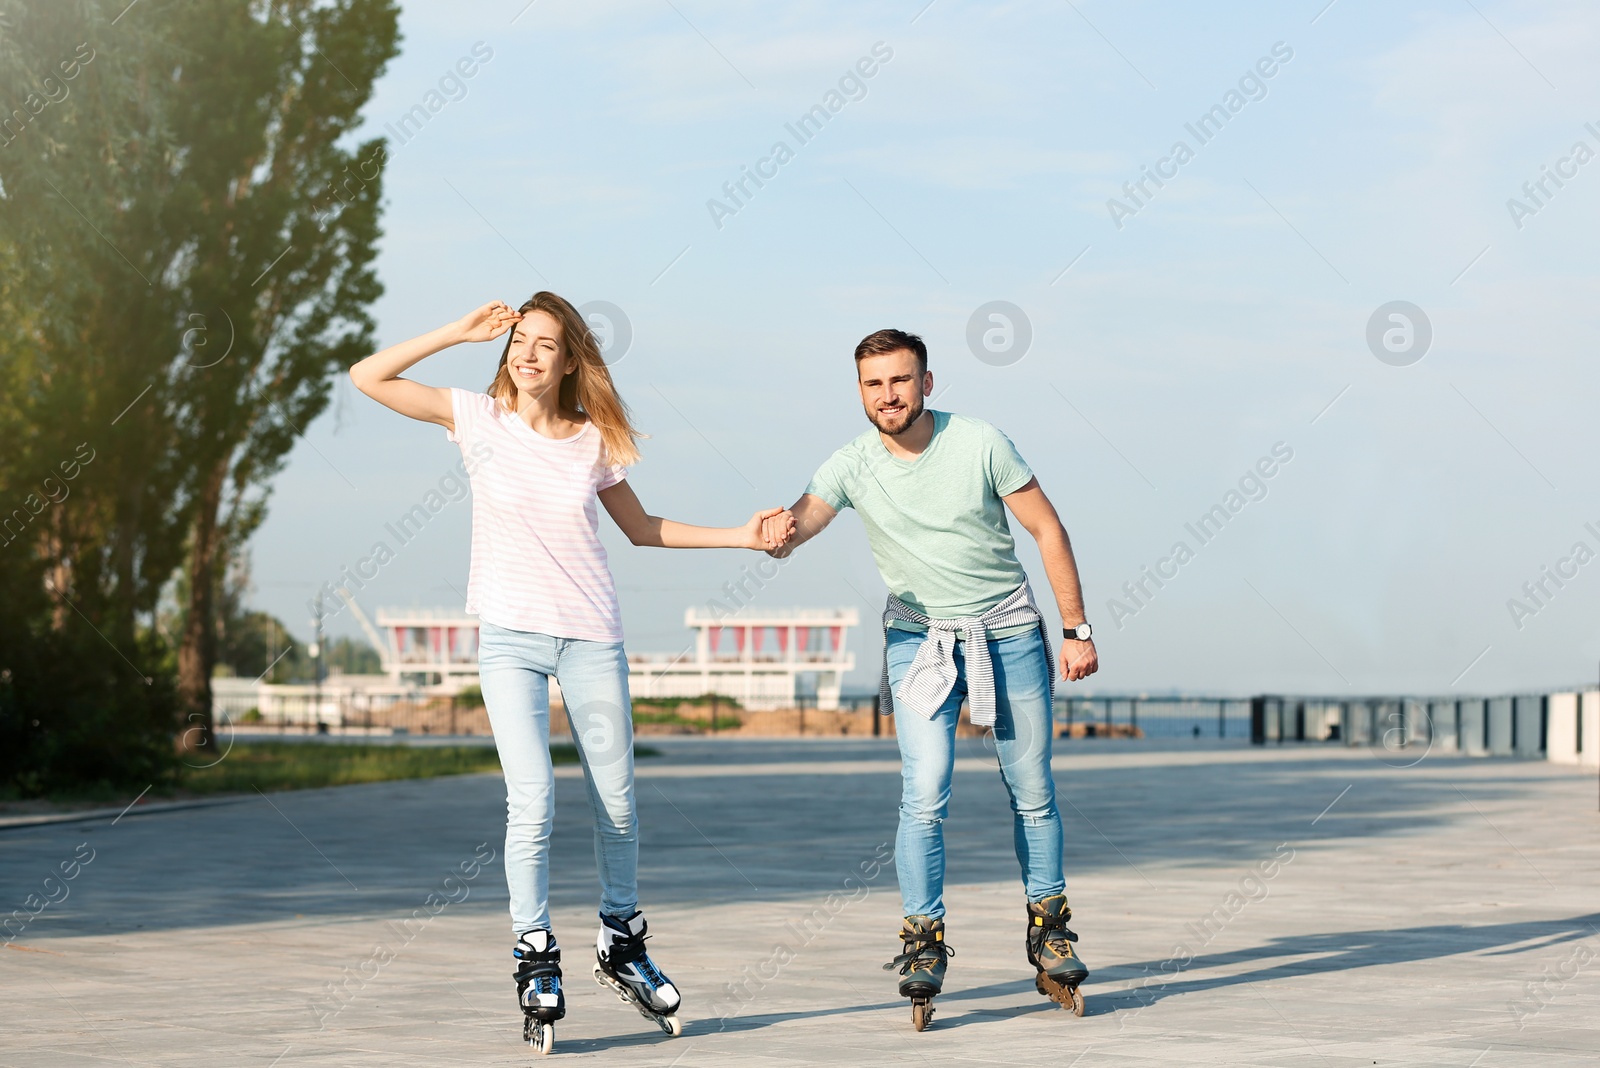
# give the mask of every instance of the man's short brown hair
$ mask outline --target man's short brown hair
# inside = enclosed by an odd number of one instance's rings
[[[920,370],[925,373],[927,369],[927,351],[925,343],[920,336],[900,330],[890,328],[876,331],[862,339],[855,348],[854,357],[858,364],[865,357],[882,355],[901,350],[910,350],[917,358]]]

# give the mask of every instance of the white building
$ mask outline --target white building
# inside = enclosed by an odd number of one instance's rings
[[[630,691],[635,698],[696,697],[716,693],[753,710],[795,707],[802,702],[823,709],[837,709],[844,674],[855,666],[847,645],[848,629],[860,623],[856,609],[790,609],[719,617],[697,607],[685,612],[685,624],[695,632],[692,641],[678,653],[629,653]],[[452,609],[379,609],[375,616],[383,668],[394,686],[408,685],[452,693],[477,682],[478,618]]]
[[[379,652],[384,672],[396,686],[409,684],[421,688],[436,688],[451,694],[478,681],[479,619],[458,609],[439,608],[379,609],[376,613],[377,634],[367,629],[368,636]]]
[[[752,710],[796,707],[802,703],[826,710],[838,709],[843,675],[854,667],[854,656],[847,649],[848,629],[860,623],[856,609],[787,609],[719,617],[693,607],[685,612],[685,624],[696,632],[692,644],[677,654],[629,654],[630,690],[634,697],[694,697],[713,693],[730,697]]]
[[[698,697],[717,693],[753,711],[806,706],[827,710],[838,709],[843,676],[856,665],[848,647],[848,631],[860,622],[856,609],[791,609],[718,616],[697,607],[685,612],[685,624],[694,632],[691,641],[678,653],[629,653],[630,692],[641,698]],[[383,675],[330,677],[320,688],[218,680],[219,707],[225,702],[229,712],[255,706],[268,719],[308,717],[316,721],[343,702],[365,707],[428,696],[453,694],[478,682],[479,618],[451,608],[377,609],[374,626],[349,597],[357,619],[381,658]]]

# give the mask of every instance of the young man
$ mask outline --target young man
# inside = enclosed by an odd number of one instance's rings
[[[1083,1013],[1077,987],[1089,972],[1073,950],[1064,886],[1062,833],[1051,770],[1053,672],[1045,622],[1014,550],[1006,508],[1036,540],[1065,630],[1059,670],[1073,682],[1096,672],[1098,665],[1070,541],[1057,513],[1007,436],[978,419],[923,408],[934,386],[923,339],[888,328],[865,337],[854,351],[861,399],[872,428],[837,451],[822,465],[793,509],[795,534],[771,554],[782,557],[823,530],[842,508],[859,512],[889,595],[884,617],[885,657],[880,693],[881,711],[895,713],[904,779],[895,856],[904,906],[903,952],[885,967],[900,970],[899,993],[911,998],[917,1031],[926,1026],[946,971],[943,888],[945,866],[942,827],[950,797],[958,714],[965,699],[974,724],[991,727],[1014,818],[1014,841],[1027,896],[1027,951],[1039,991]]]

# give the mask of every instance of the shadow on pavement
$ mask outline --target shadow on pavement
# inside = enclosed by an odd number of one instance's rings
[[[274,794],[231,805],[108,822],[26,828],[0,835],[0,901],[17,908],[87,845],[95,855],[70,884],[70,895],[34,915],[17,941],[298,919],[310,924],[409,917],[484,847],[494,852],[451,913],[504,913],[504,793],[500,777],[481,775]],[[1300,848],[1326,841],[1418,833],[1459,819],[1464,796],[1477,805],[1525,795],[1542,780],[1514,774],[1490,775],[1480,762],[1467,774],[1445,757],[1406,771],[1385,768],[1377,762],[1294,757],[1261,762],[1218,750],[1215,760],[1188,765],[1067,767],[1058,773],[1069,876],[1104,872],[1154,884],[1155,867],[1245,868],[1286,840]],[[687,748],[650,760],[683,772],[639,778],[642,905],[710,907],[759,899],[798,902],[797,915],[862,877],[863,866],[892,854],[900,787],[898,771],[770,766],[781,751],[767,747],[764,764],[739,765]],[[997,773],[958,771],[946,831],[949,885],[1018,879],[1007,796]],[[558,779],[551,877],[551,904],[568,908],[598,900],[587,791],[580,777]],[[794,764],[896,756],[890,746],[835,746],[797,744]],[[1359,949],[1309,939],[1263,956],[1329,952],[1350,965],[1389,950],[1377,937]],[[877,873],[873,887],[893,894],[894,868],[890,860]],[[1206,980],[1183,980],[1169,990],[1197,989]],[[974,742],[960,756],[982,755]]]
[[[1164,983],[1156,979],[1133,995],[1142,1005],[1183,993],[1206,991],[1291,977],[1494,951],[1507,952],[1552,946],[1600,934],[1600,912],[1557,920],[1481,925],[1447,924],[1365,931],[1299,935],[1274,939],[1261,947],[1197,956],[1176,975],[1185,976],[1193,971],[1284,958],[1296,959],[1244,972],[1210,977],[1175,978]],[[1160,977],[1163,961],[1145,961],[1116,967],[1117,978]],[[1524,945],[1537,939],[1537,946]]]
[[[1552,946],[1600,934],[1600,912],[1556,920],[1482,925],[1449,924],[1351,932],[1307,934],[1275,939],[1258,947],[1196,956],[1177,971],[1178,958],[1099,967],[1084,988],[1089,1016],[1134,1011],[1169,997],[1294,977],[1478,953],[1505,953]],[[947,990],[940,1003],[1002,995],[1034,995],[1031,981],[1009,981],[977,987]],[[1199,976],[1193,972],[1281,958],[1295,958],[1270,966],[1225,975]],[[1038,1005],[1000,1011],[1011,1015],[1056,1007],[1042,998]],[[1095,983],[1132,982],[1133,986],[1095,992]],[[991,1009],[958,1018],[992,1016]]]

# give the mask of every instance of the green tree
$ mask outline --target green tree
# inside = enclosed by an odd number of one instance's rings
[[[172,712],[171,677],[194,742],[209,738],[217,588],[228,561],[263,518],[269,485],[301,430],[326,407],[332,374],[371,349],[369,305],[381,291],[371,266],[377,240],[383,142],[353,143],[359,112],[398,41],[394,0],[38,0],[0,0],[0,382],[6,389],[0,481],[0,592],[17,592],[6,604],[38,613],[4,631],[0,671],[75,627],[121,675],[106,701],[129,700],[141,723],[159,691]],[[175,666],[153,623],[160,595],[181,564],[187,590]],[[10,690],[15,723],[52,722],[51,687],[41,681],[26,700]],[[66,499],[35,509],[44,478],[55,478],[86,449]]]
[[[171,288],[157,284],[177,250],[146,208],[162,197],[160,118],[138,57],[167,48],[144,24],[112,25],[104,4],[90,2],[0,3],[0,107],[6,110],[0,142],[0,232],[5,242],[4,319],[16,324],[3,339],[12,422],[6,467],[34,493],[81,449],[91,465],[73,480],[71,498],[34,512],[23,500],[27,521],[13,549],[42,563],[56,630],[89,624],[124,658],[135,645],[140,614],[152,610],[161,586],[183,556],[184,467],[161,403],[169,391],[164,370],[177,352]],[[154,665],[133,664],[130,679],[149,677]]]
[[[384,142],[347,144],[375,80],[396,50],[397,10],[390,0],[280,1],[259,14],[227,0],[190,1],[172,23],[177,47],[207,59],[182,68],[173,96],[172,129],[185,150],[179,224],[190,233],[182,287],[192,324],[189,384],[177,412],[191,463],[188,577],[190,599],[178,653],[178,690],[187,719],[209,737],[212,671],[216,662],[215,598],[225,564],[263,520],[269,480],[280,470],[299,433],[328,405],[332,375],[371,351],[374,342],[367,307],[382,291],[371,265],[376,250]],[[340,192],[332,211],[318,211],[333,189]]]
[[[155,92],[139,72],[143,57],[166,47],[145,25],[112,25],[116,12],[96,2],[29,3],[0,1],[0,378],[5,386],[0,482],[5,492],[0,553],[0,736],[0,771],[13,789],[36,794],[85,784],[124,785],[161,778],[169,766],[174,719],[170,651],[148,625],[162,585],[183,557],[186,501],[182,461],[162,409],[169,378],[161,373],[177,350],[172,324],[174,300],[160,269],[174,249],[142,206],[159,199],[163,185]]]
[[[325,662],[330,672],[345,674],[378,674],[382,673],[381,656],[366,641],[340,636],[328,642]]]

